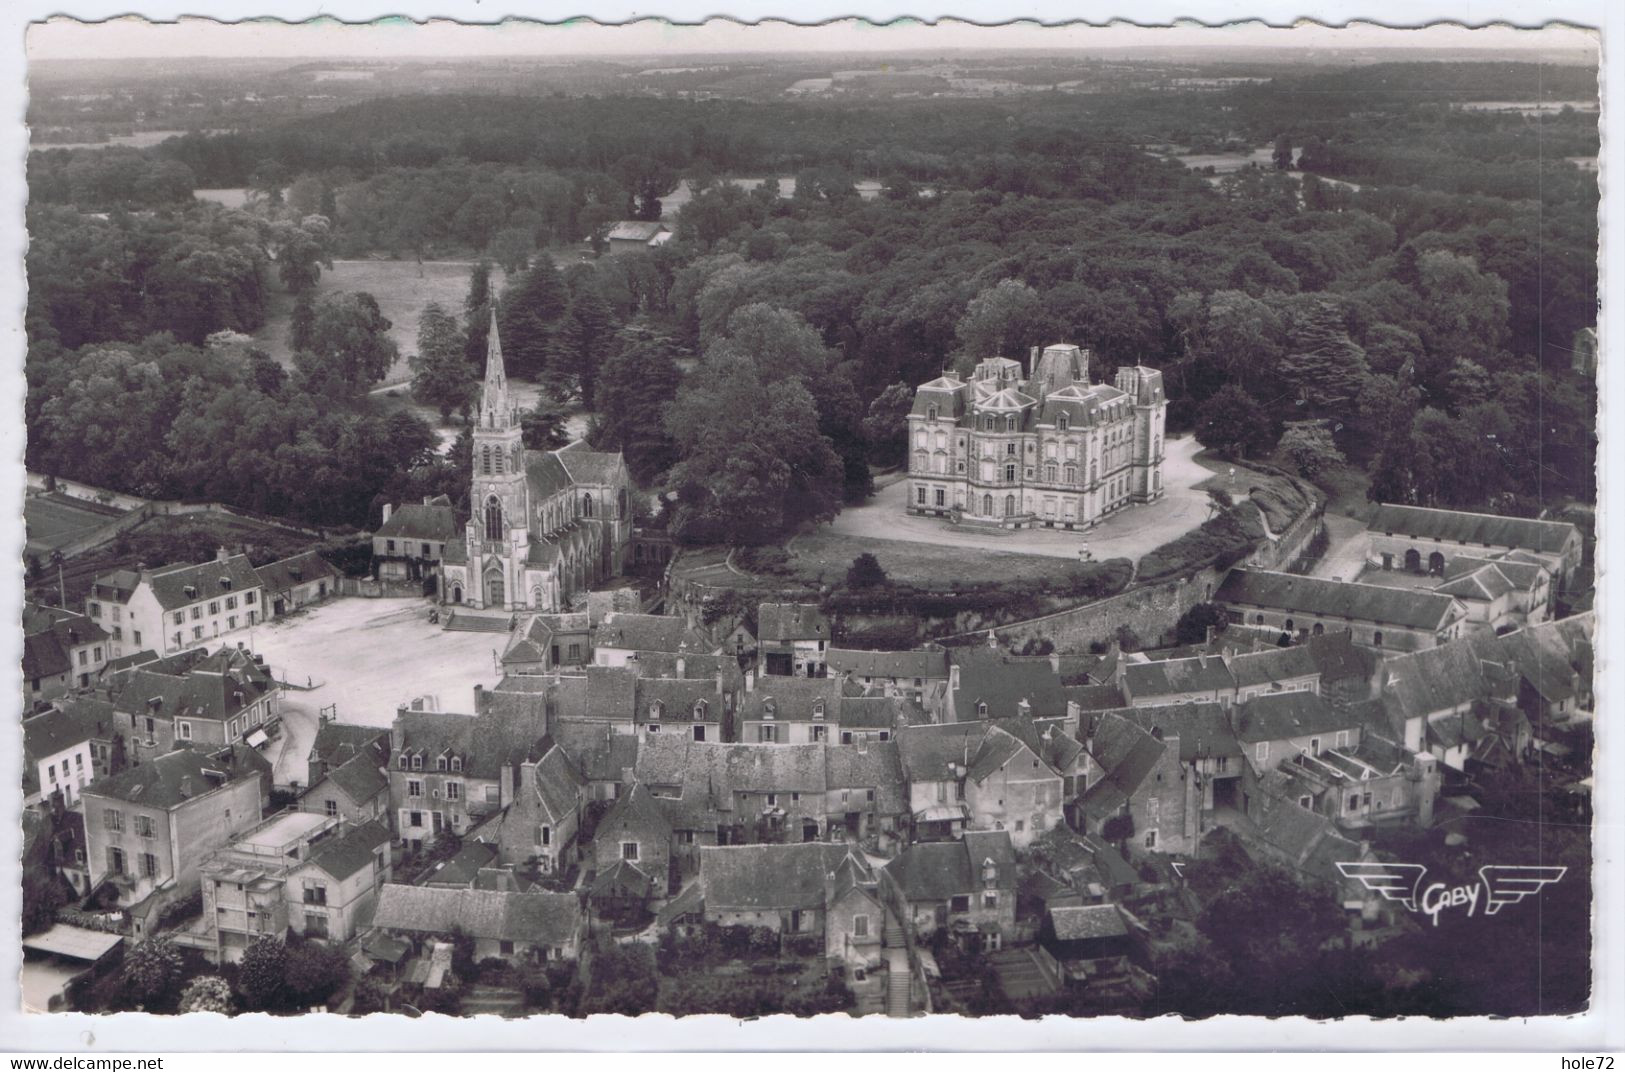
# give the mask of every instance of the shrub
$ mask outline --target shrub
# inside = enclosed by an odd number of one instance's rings
[[[211,975],[196,978],[186,988],[182,994],[177,1011],[181,1013],[212,1012],[230,1015],[232,1011],[234,998],[229,984],[221,976]]]
[[[177,997],[176,989],[182,975],[183,963],[181,953],[172,942],[164,938],[153,938],[138,943],[126,956],[123,963],[122,980],[128,999],[141,1006],[156,1009],[170,1008]]]
[[[287,948],[284,959],[284,982],[285,992],[290,1003],[299,1008],[330,1004],[333,997],[347,986],[352,976],[350,962],[341,949],[316,942],[304,942]]]
[[[253,1010],[279,1008],[286,999],[284,971],[288,952],[281,938],[271,935],[262,935],[247,946],[239,966],[238,988],[246,1007]]]
[[[846,582],[848,587],[854,589],[870,589],[886,585],[888,577],[875,556],[869,552],[864,552],[855,557],[847,573]]]

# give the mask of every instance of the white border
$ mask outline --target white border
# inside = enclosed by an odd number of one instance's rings
[[[1599,571],[1599,751],[1596,861],[1598,950],[1592,1011],[1569,1019],[1374,1022],[1359,1018],[1328,1023],[1232,1018],[1195,1023],[1176,1021],[959,1020],[955,1018],[732,1022],[719,1017],[526,1021],[256,1016],[187,1018],[38,1016],[20,1015],[17,985],[19,888],[15,882],[20,794],[0,791],[0,1010],[0,1050],[78,1053],[198,1050],[604,1050],[799,1049],[908,1050],[1067,1049],[1103,1051],[1229,1049],[1596,1051],[1625,1046],[1625,972],[1621,848],[1625,843],[1625,736],[1607,710],[1618,691],[1617,581],[1606,568]],[[47,0],[8,0],[0,5],[0,71],[0,113],[17,117],[0,132],[0,203],[9,207],[0,230],[0,295],[9,295],[0,386],[11,419],[0,421],[0,480],[12,506],[0,527],[0,615],[14,623],[20,607],[23,303],[24,26],[30,21],[61,13],[94,20],[133,12],[163,20],[193,14],[235,19],[266,15],[294,21],[320,14],[357,22],[387,14],[423,19],[438,16],[488,23],[508,14],[551,21],[581,13],[554,2],[451,0],[184,0],[86,0],[58,6]],[[1326,0],[1140,0],[1116,9],[1109,5],[955,0],[947,7],[926,9],[833,0],[663,0],[648,9],[619,3],[590,5],[596,19],[615,21],[659,15],[690,23],[717,14],[748,21],[793,13],[798,23],[860,15],[877,21],[946,14],[975,22],[1087,20],[1099,24],[1119,14],[1144,27],[1193,18],[1212,24],[1245,17],[1284,27],[1303,17],[1338,26],[1355,17],[1397,27],[1456,20],[1475,26],[1504,21],[1525,27],[1557,20],[1604,30],[1605,117],[1619,107],[1622,63],[1617,48],[1625,6],[1596,0],[1542,0],[1540,4],[1370,0],[1355,9]],[[1604,308],[1619,308],[1621,226],[1612,179],[1625,165],[1618,139],[1604,139]],[[20,642],[14,627],[0,634],[0,697],[20,697]],[[20,740],[14,713],[0,742],[0,787],[20,784]],[[1617,393],[1618,331],[1604,321],[1601,373],[1605,411]],[[1601,479],[1620,472],[1620,441],[1602,421]],[[1600,529],[1599,565],[1611,566],[1614,534],[1609,513]]]

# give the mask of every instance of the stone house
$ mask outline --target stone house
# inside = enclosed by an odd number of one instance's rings
[[[1443,575],[1450,559],[1459,555],[1487,557],[1519,550],[1535,556],[1551,568],[1559,594],[1564,591],[1581,564],[1582,538],[1579,529],[1571,523],[1381,503],[1368,524],[1369,562],[1384,569],[1401,569],[1414,573],[1426,572]]]
[[[91,696],[78,696],[65,699],[46,711],[23,720],[23,783],[25,807],[59,798],[62,805],[71,808],[76,804],[84,788],[110,768],[115,723],[111,703]]]
[[[1359,746],[1363,722],[1357,714],[1336,708],[1316,694],[1307,692],[1265,693],[1233,709],[1232,723],[1236,738],[1256,775],[1271,770],[1303,753],[1314,756],[1331,749],[1351,750]]]
[[[459,929],[475,940],[474,961],[497,957],[513,964],[577,960],[585,931],[584,917],[577,894],[421,887],[389,882],[381,888],[373,918],[374,929],[407,940],[417,951]]]
[[[544,711],[494,709],[475,715],[401,709],[392,724],[389,761],[390,799],[394,830],[399,841],[410,849],[420,850],[444,832],[461,836],[482,820],[512,803],[518,791],[518,767],[542,756],[547,719]]]
[[[948,680],[948,653],[939,646],[900,652],[847,649],[831,647],[825,653],[825,662],[829,676],[845,678],[887,695],[904,695],[924,705],[940,705]]]
[[[374,567],[378,578],[393,581],[411,581],[438,577],[448,546],[462,537],[463,529],[450,498],[446,495],[425,496],[422,503],[384,504],[380,527],[373,532],[372,547]]]
[[[739,740],[744,743],[775,744],[799,744],[822,743],[840,740],[841,699],[848,691],[858,695],[862,689],[834,677],[798,677],[765,675],[753,681],[747,677],[747,690],[740,700],[737,723]]]
[[[1341,629],[1350,631],[1355,643],[1381,651],[1405,652],[1434,647],[1460,637],[1465,629],[1466,611],[1458,599],[1436,592],[1337,581],[1264,570],[1232,569],[1212,598],[1226,608],[1235,622],[1250,628],[1281,632],[1303,640]]]
[[[185,746],[215,748],[242,741],[258,747],[265,744],[267,725],[276,715],[280,687],[260,658],[242,649],[224,647],[212,654],[197,649],[140,665],[117,674],[108,687],[113,696],[115,729],[125,737],[128,756],[132,763]]]
[[[265,619],[271,619],[320,602],[338,593],[341,573],[316,551],[307,551],[254,569],[262,584]]]
[[[1227,664],[1234,681],[1236,702],[1245,702],[1256,696],[1270,693],[1304,691],[1320,694],[1322,672],[1308,644],[1281,647],[1232,656]]]
[[[809,843],[780,845],[714,846],[701,849],[697,885],[703,905],[703,919],[717,925],[764,927],[786,936],[806,935],[821,939],[824,956],[868,962],[878,950],[885,923],[874,870],[862,855],[841,844]]]
[[[1201,654],[1193,657],[1151,661],[1143,656],[1128,656],[1118,661],[1118,683],[1129,706],[1139,707],[1208,702],[1228,706],[1236,698],[1237,682],[1225,661],[1221,656]]]
[[[155,569],[121,570],[95,578],[85,606],[89,618],[128,630],[128,645],[116,638],[111,641],[114,656],[149,648],[165,656],[214,641],[220,636],[253,626],[265,617],[262,582],[246,555],[232,554],[222,547],[213,561],[200,564],[178,564]]]
[[[121,653],[122,625],[117,640],[98,620],[87,615],[28,602],[23,609],[23,651],[22,656],[23,698],[25,706],[56,700],[72,689],[91,687],[107,662]]]
[[[881,882],[893,890],[896,900],[906,907],[908,924],[918,937],[924,940],[940,930],[972,948],[987,951],[998,950],[1015,929],[1018,877],[1015,850],[1008,831],[969,831],[956,841],[927,842],[910,846],[882,869]]]
[[[624,863],[634,867],[645,876],[660,897],[667,889],[671,858],[672,828],[649,789],[638,782],[620,796],[597,824],[591,851],[595,871],[600,877]]]
[[[764,676],[824,677],[827,651],[831,635],[829,621],[817,604],[765,603],[760,605],[756,637],[758,653]]]

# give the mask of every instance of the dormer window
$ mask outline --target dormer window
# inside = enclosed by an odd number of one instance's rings
[[[934,405],[928,405],[926,414],[927,420],[933,422],[937,420],[938,416],[938,408]]]
[[[998,865],[989,857],[984,862],[982,873],[984,889],[996,889],[998,878]]]
[[[825,712],[825,708],[824,701],[819,700],[814,703],[812,710],[812,715],[814,719],[820,719],[824,718]]]
[[[414,754],[411,758],[411,769],[417,771],[422,769],[423,759],[422,754]]]
[[[649,716],[651,720],[658,720],[662,717],[663,707],[663,702],[656,700],[650,704],[649,711]]]
[[[448,761],[446,757],[442,755],[437,760],[436,769],[440,771],[444,771],[448,769]]]
[[[984,702],[979,702],[977,705],[977,713],[980,718],[986,718],[988,715],[988,705]]]
[[[776,713],[776,702],[770,698],[763,701],[763,717],[769,719],[775,718]]]
[[[1017,429],[1017,418],[1013,416],[1008,416],[1006,419],[1006,432],[1015,432]]]
[[[1070,420],[1068,413],[1063,412],[1058,414],[1056,422],[1057,431],[1068,431]]]
[[[450,769],[455,772],[461,771],[462,767],[462,761],[460,756],[453,756],[450,761]]]
[[[407,755],[403,754],[398,757],[398,767],[402,770],[407,770],[409,766],[409,760]]]
[[[697,700],[693,707],[693,717],[697,720],[702,720],[706,719],[708,712],[707,703],[703,700]]]

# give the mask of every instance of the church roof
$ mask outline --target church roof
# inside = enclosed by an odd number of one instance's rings
[[[594,451],[582,440],[578,440],[554,452],[566,471],[567,477],[576,484],[613,485],[619,481],[624,466],[621,453]]]
[[[544,499],[569,488],[571,484],[570,474],[556,452],[527,452],[527,478],[532,495],[538,499]]]

